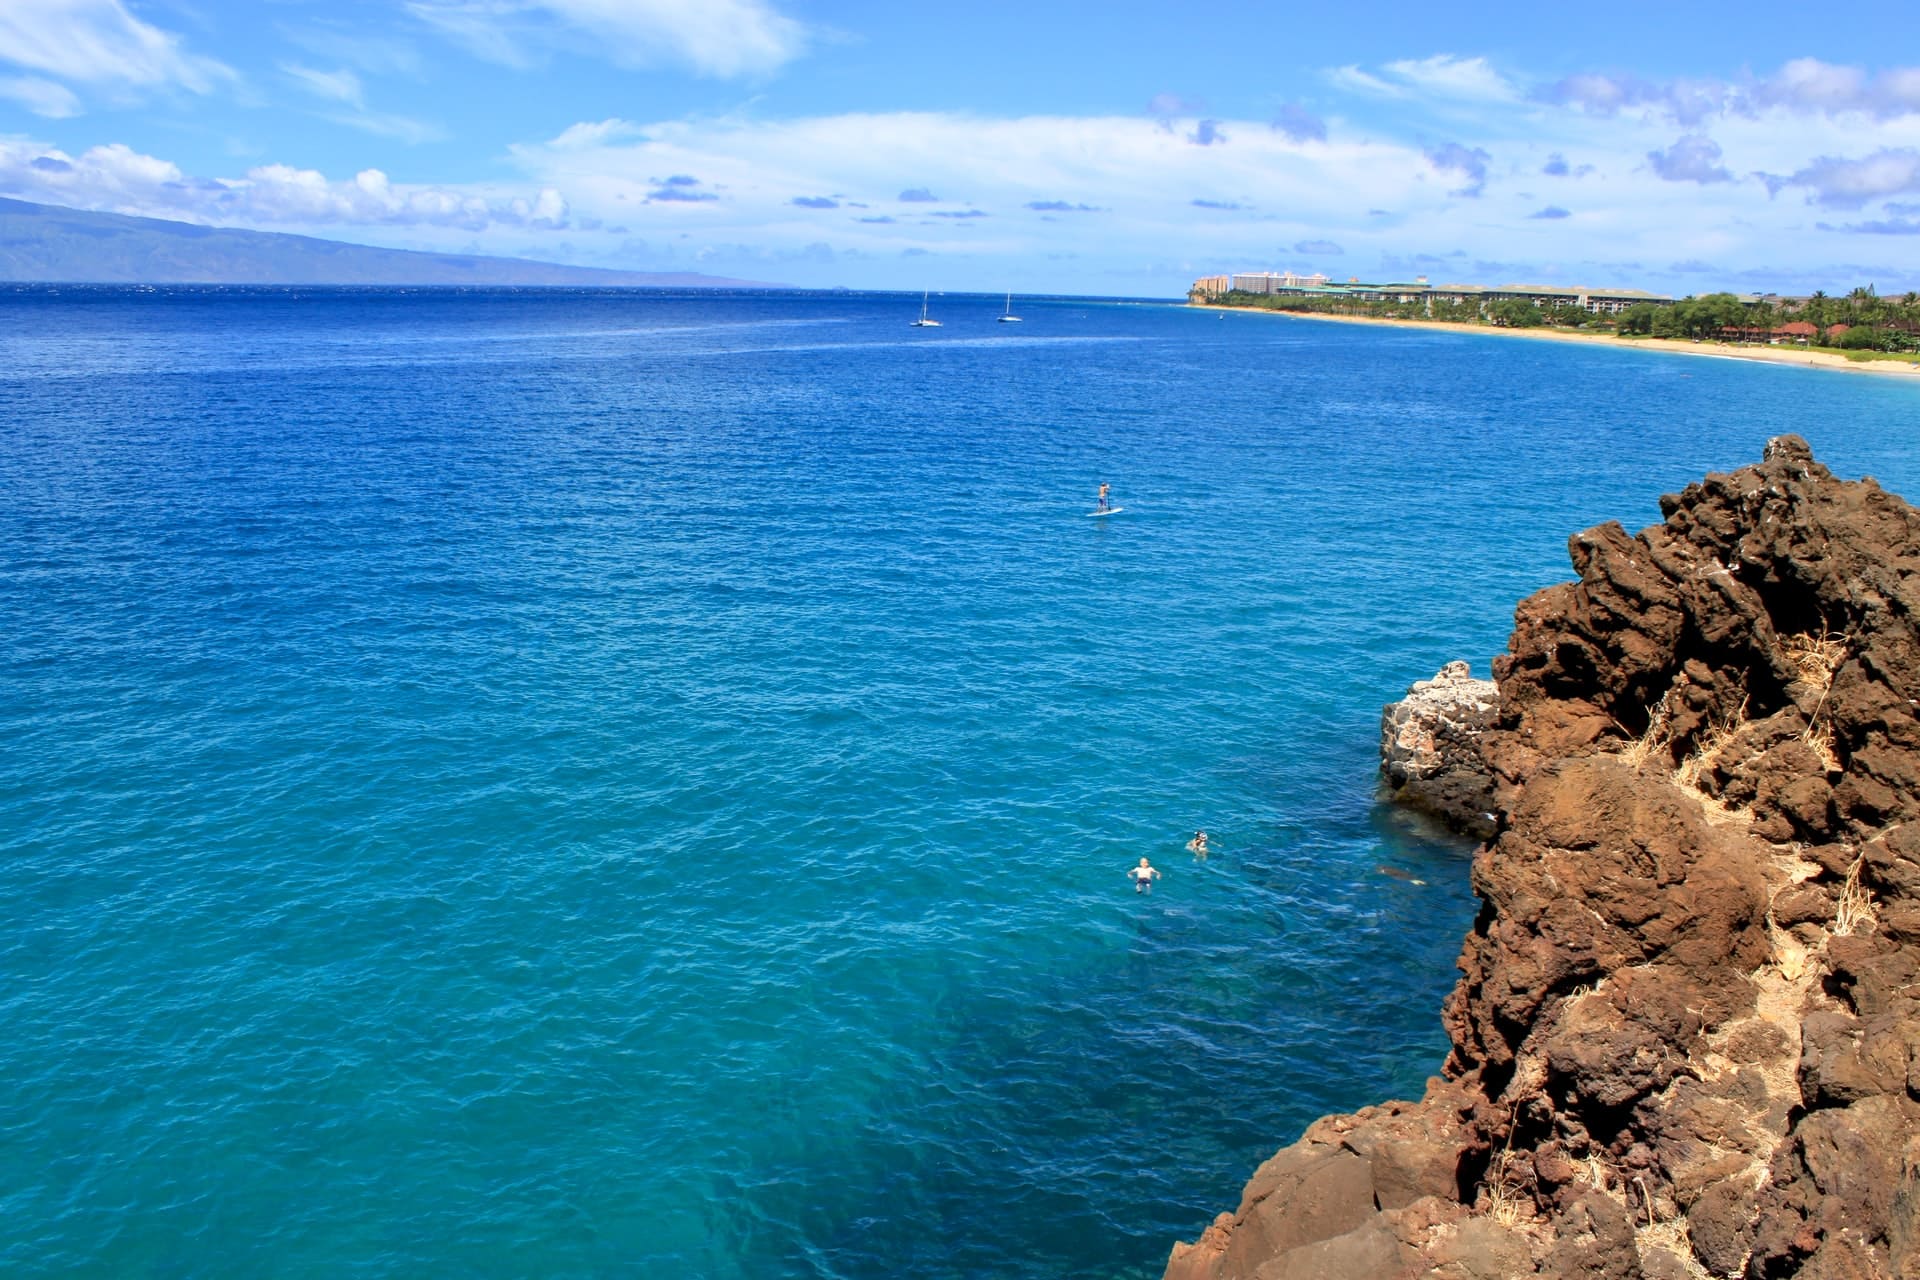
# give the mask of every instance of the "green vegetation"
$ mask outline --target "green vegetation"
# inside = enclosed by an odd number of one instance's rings
[[[1668,306],[1639,304],[1620,314],[1617,327],[1622,334],[1651,336],[1661,338],[1703,338],[1735,333],[1752,336],[1751,340],[1764,340],[1776,324],[1775,308],[1765,302],[1744,304],[1731,293],[1716,293],[1698,297],[1684,298]]]
[[[1849,361],[1862,363],[1881,362],[1920,363],[1920,353],[1912,350],[1892,351],[1866,350],[1848,350],[1844,353]]]
[[[1614,316],[1594,315],[1566,302],[1543,307],[1524,299],[1504,299],[1489,303],[1455,302],[1437,298],[1373,299],[1342,293],[1265,295],[1234,291],[1221,296],[1192,295],[1195,302],[1297,313],[1363,316],[1385,319],[1425,320],[1519,328],[1546,327],[1617,333],[1621,336],[1746,343],[1789,342],[1844,351],[1857,359],[1910,358],[1920,351],[1920,293],[1909,292],[1897,298],[1881,298],[1869,284],[1836,298],[1819,291],[1805,299],[1744,301],[1729,292],[1684,298],[1668,305],[1640,303]],[[1777,332],[1788,326],[1812,326],[1811,331]]]
[[[1192,294],[1190,299],[1196,303],[1309,314],[1349,315],[1388,319],[1427,320],[1469,324],[1489,324],[1501,327],[1535,327],[1546,325],[1568,328],[1608,328],[1603,319],[1568,304],[1543,309],[1531,301],[1516,299],[1502,300],[1484,308],[1480,303],[1421,298],[1404,302],[1391,298],[1376,300],[1345,294],[1256,294],[1236,290],[1219,296]]]

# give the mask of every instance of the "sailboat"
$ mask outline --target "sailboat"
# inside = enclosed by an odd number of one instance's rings
[[[941,327],[940,321],[929,318],[927,312],[927,301],[928,293],[923,290],[923,304],[921,316],[916,320],[910,322],[911,327]]]
[[[1022,322],[1022,317],[1012,314],[1011,309],[1011,296],[1009,292],[1006,302],[1006,311],[997,319],[1001,323],[1015,323]]]

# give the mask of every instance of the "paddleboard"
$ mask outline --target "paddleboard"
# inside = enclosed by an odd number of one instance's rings
[[[1090,517],[1103,517],[1118,514],[1125,509],[1121,507],[1113,507],[1103,511],[1098,510],[1086,513]]]

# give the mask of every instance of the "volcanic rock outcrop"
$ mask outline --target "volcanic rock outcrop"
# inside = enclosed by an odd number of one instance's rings
[[[1394,800],[1437,817],[1459,831],[1484,839],[1494,834],[1493,777],[1478,740],[1495,719],[1499,696],[1495,681],[1474,679],[1466,661],[1449,662],[1431,679],[1414,683],[1404,698],[1383,708],[1381,727],[1381,772]]]
[[[1543,590],[1519,605],[1509,653],[1495,662],[1501,709],[1482,739],[1498,829],[1473,860],[1473,886],[1483,901],[1443,1015],[1453,1049],[1423,1098],[1324,1119],[1258,1169],[1236,1209],[1172,1252],[1167,1280],[1359,1280],[1441,1278],[1920,1277],[1920,754],[1920,514],[1870,481],[1838,481],[1795,435],[1769,441],[1762,462],[1662,498],[1663,522],[1633,537],[1611,522],[1570,539],[1577,581]]]

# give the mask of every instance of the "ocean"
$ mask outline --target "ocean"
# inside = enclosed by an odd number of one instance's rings
[[[1473,911],[1467,848],[1376,801],[1379,706],[1455,657],[1484,674],[1523,595],[1568,576],[1566,537],[1599,521],[1655,522],[1658,494],[1757,458],[1767,436],[1797,430],[1837,472],[1920,492],[1920,385],[1731,361],[1084,299],[1018,299],[1021,326],[995,324],[1001,295],[934,297],[939,329],[911,329],[919,295],[480,291],[11,288],[0,292],[0,1150],[0,1268],[14,1276],[1155,1278],[1175,1237],[1193,1238],[1263,1159],[1321,1113],[1418,1093],[1445,1053],[1438,1012]],[[1147,895],[1125,873],[1145,855],[1164,873]],[[1088,519],[1103,480],[1124,513]]]

